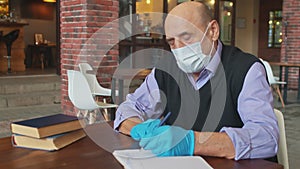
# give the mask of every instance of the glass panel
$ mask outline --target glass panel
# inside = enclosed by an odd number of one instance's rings
[[[215,0],[195,0],[193,1],[201,2],[205,3],[212,11],[213,17],[214,17],[215,10],[214,12],[215,9],[214,7],[215,5]]]
[[[0,0],[0,15],[1,19],[4,15],[8,15],[9,9],[9,0]]]
[[[275,24],[274,39],[274,47],[281,47],[282,37],[282,31],[281,33],[282,27],[282,22],[278,20],[275,20],[275,21],[274,25]]]
[[[119,30],[120,32],[119,36],[120,40],[126,39],[125,40],[127,41],[131,41],[132,29],[132,1],[130,0],[119,0],[119,18],[122,18],[120,19],[119,20]]]
[[[233,5],[233,2],[229,1],[220,1],[219,8],[219,14],[220,34],[220,38],[224,44],[229,45],[231,45],[231,41],[232,23]]]
[[[130,0],[119,0],[119,17],[127,16],[128,15],[132,15],[132,1]]]
[[[268,47],[272,47],[273,45],[273,27],[274,13],[275,12],[271,11],[269,13],[269,18],[268,25],[269,23],[268,36]]]
[[[168,12],[172,9],[177,5],[183,2],[192,1],[192,0],[167,0],[168,2]],[[203,2],[210,7],[214,15],[214,10],[215,0],[193,0],[198,2]]]
[[[172,10],[175,6],[183,2],[192,1],[190,0],[168,0],[168,12]]]
[[[119,0],[119,40],[120,38],[119,47],[119,61],[120,63],[127,57],[132,53],[132,45],[131,47],[132,39],[132,27],[133,21],[132,23],[133,14],[132,0]]]
[[[269,23],[268,34],[268,47],[281,47],[282,39],[282,12],[280,11],[270,11],[269,14],[269,18],[268,25]]]
[[[154,38],[156,39],[160,39],[162,38],[163,30],[163,15],[152,14],[155,12],[163,13],[163,0],[137,0],[136,5],[136,22],[137,20],[136,28],[136,32],[140,33],[140,37],[142,37],[145,39],[149,38],[150,39]]]

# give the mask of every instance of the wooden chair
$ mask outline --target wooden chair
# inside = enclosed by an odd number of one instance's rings
[[[288,154],[287,149],[286,136],[285,131],[285,127],[284,118],[282,112],[276,109],[274,109],[274,112],[277,118],[279,129],[279,145],[277,153],[278,163],[283,165],[285,169],[289,169]]]

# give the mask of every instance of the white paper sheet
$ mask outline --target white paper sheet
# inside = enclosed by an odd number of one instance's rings
[[[132,149],[130,150],[115,150],[113,153],[114,157],[123,165],[125,169],[212,169],[212,168],[202,157],[198,156],[184,156],[162,157],[157,157],[154,155],[149,151],[147,151],[139,149]]]

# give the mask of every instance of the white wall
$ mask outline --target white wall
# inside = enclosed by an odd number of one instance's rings
[[[235,45],[246,52],[253,54],[257,57],[258,51],[258,34],[259,14],[259,0],[236,0],[236,19],[235,40]],[[244,19],[245,21],[245,27],[243,28],[239,28],[237,27],[239,18],[240,19]]]
[[[52,21],[44,20],[30,19],[26,19],[26,20],[29,24],[29,25],[24,27],[24,37],[25,45],[28,44],[33,44],[34,42],[34,34],[37,33],[41,33],[44,35],[44,39],[45,39],[52,42],[56,42],[56,21],[54,18]],[[55,16],[54,17],[55,19]]]

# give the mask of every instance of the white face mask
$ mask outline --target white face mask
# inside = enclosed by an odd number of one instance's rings
[[[191,73],[200,72],[203,68],[207,66],[211,59],[211,56],[210,56],[212,52],[214,44],[214,42],[212,43],[212,47],[210,52],[209,55],[204,54],[202,50],[201,44],[206,34],[209,27],[210,26],[208,26],[200,42],[197,42],[180,48],[174,49],[171,50],[173,54],[174,54],[178,65],[180,69],[186,73]]]

